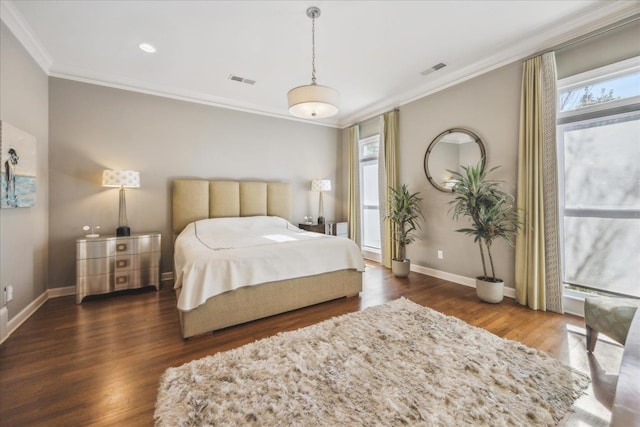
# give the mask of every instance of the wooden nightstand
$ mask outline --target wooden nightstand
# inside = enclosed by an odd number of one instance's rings
[[[344,237],[348,237],[348,223],[346,222],[328,221],[323,224],[319,224],[299,223],[299,228],[308,231],[324,234],[337,236]]]
[[[102,236],[95,238],[84,238],[76,240],[76,303],[80,304],[85,296],[108,293],[121,290],[153,286],[159,291],[160,275],[161,233],[137,233],[130,236],[118,237],[112,235]]]

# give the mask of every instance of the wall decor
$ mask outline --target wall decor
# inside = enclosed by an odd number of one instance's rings
[[[486,161],[486,151],[483,143],[479,136],[469,130],[461,128],[453,128],[440,133],[430,144],[425,154],[424,161],[424,171],[430,183],[437,189],[444,192],[451,192],[456,182],[453,178],[451,171],[458,172],[462,172],[461,166],[474,166],[481,160],[483,160],[483,168]]]
[[[35,137],[5,121],[0,121],[0,151],[1,155],[0,194],[0,208],[34,207],[36,203],[36,141]]]

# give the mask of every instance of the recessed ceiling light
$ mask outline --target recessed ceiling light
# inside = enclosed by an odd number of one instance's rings
[[[152,45],[149,43],[140,43],[139,46],[139,48],[143,51],[147,53],[154,53],[156,52],[156,48]]]

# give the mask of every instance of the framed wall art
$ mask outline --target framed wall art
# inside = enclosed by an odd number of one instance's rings
[[[1,158],[0,165],[1,169],[0,178],[0,208],[33,207],[36,202],[36,140],[34,136],[4,121],[0,121],[0,148]]]

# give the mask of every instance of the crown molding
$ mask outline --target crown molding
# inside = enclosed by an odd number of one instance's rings
[[[0,1],[0,18],[7,26],[10,30],[45,73],[48,75],[53,62],[52,58],[41,42],[27,23],[14,5],[12,1],[6,0]]]
[[[302,119],[254,105],[235,101],[230,99],[208,95],[204,93],[186,91],[174,87],[159,85],[118,76],[99,73],[94,73],[78,68],[63,68],[53,66],[48,76],[106,87],[134,92],[188,102],[237,111],[309,124],[337,128],[336,120],[329,120],[319,121]]]
[[[506,65],[518,61],[628,18],[640,13],[640,2],[623,0],[598,2],[592,8],[565,21],[540,30],[537,35],[507,45],[498,53],[447,75],[441,79],[432,80],[417,88],[403,92],[366,107],[358,112],[339,119],[333,118],[320,121],[303,120],[275,110],[200,93],[187,91],[168,86],[156,85],[141,81],[135,81],[116,76],[88,72],[80,69],[55,67],[51,56],[17,9],[11,0],[1,0],[0,5],[0,17],[7,26],[47,75],[77,81],[211,106],[310,124],[343,129],[395,108],[405,105]]]
[[[336,119],[330,120],[316,121],[301,119],[275,111],[270,111],[262,107],[246,104],[223,98],[212,96],[202,93],[192,93],[172,87],[165,87],[106,74],[92,73],[76,68],[55,67],[51,56],[11,0],[1,0],[0,5],[0,18],[47,75],[51,77],[55,77],[92,84],[178,100],[238,111],[310,124],[335,128],[337,124]]]
[[[535,37],[528,37],[517,43],[508,45],[498,53],[466,67],[410,91],[404,92],[393,97],[372,105],[350,116],[343,118],[338,122],[338,126],[343,129],[395,108],[405,105],[509,64],[527,58],[603,28],[632,17],[640,13],[640,1],[612,1],[598,3],[592,8],[562,23],[556,23],[541,31]]]

